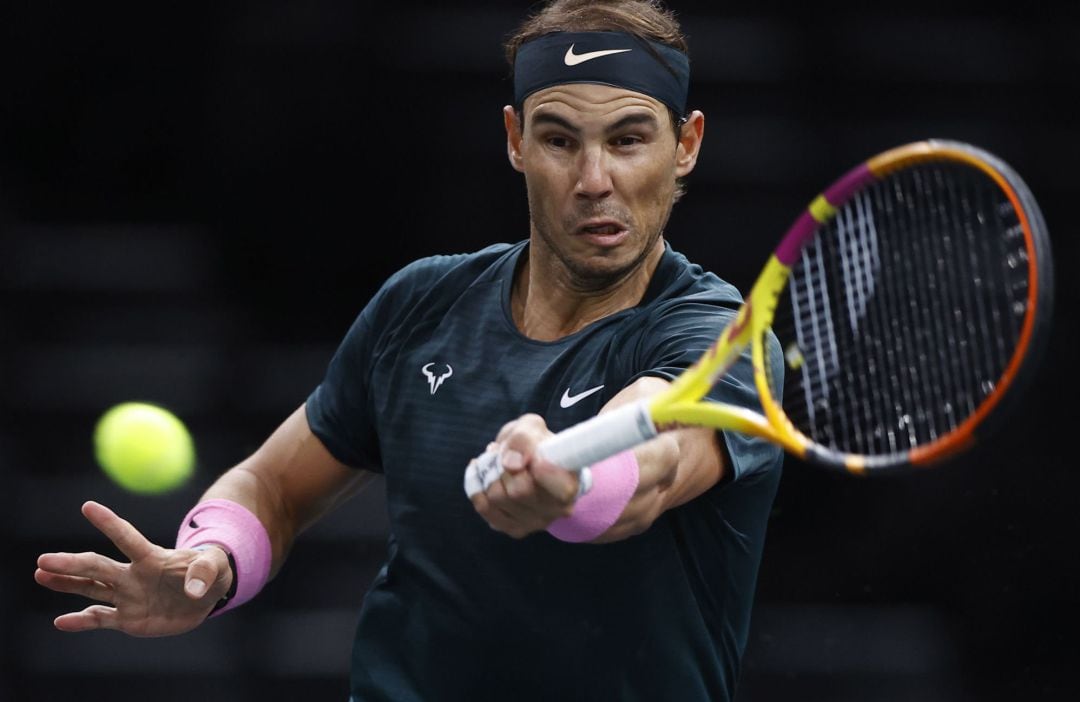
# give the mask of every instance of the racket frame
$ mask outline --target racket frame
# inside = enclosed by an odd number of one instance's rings
[[[1020,223],[1028,251],[1049,254],[1044,225],[1033,198],[1017,175],[995,156],[967,144],[942,140],[924,140],[890,149],[853,168],[812,201],[787,232],[759,276],[734,320],[697,362],[681,374],[668,388],[648,401],[649,415],[660,430],[686,425],[702,425],[733,430],[765,438],[798,457],[825,467],[838,468],[860,475],[875,470],[931,465],[969,449],[976,441],[977,429],[996,411],[1016,381],[1028,355],[1037,320],[1046,320],[1049,314],[1039,306],[1049,304],[1048,281],[1039,281],[1050,271],[1038,255],[1028,256],[1028,306],[1016,348],[995,388],[959,426],[935,440],[904,452],[871,456],[839,451],[817,444],[794,426],[772,393],[766,369],[765,340],[793,265],[804,248],[814,240],[817,230],[828,223],[845,204],[866,187],[901,169],[929,161],[954,161],[972,166],[991,178],[1009,200]],[[764,414],[723,403],[702,400],[711,387],[729,370],[749,343],[754,379]],[[1033,223],[1029,211],[1038,219]]]

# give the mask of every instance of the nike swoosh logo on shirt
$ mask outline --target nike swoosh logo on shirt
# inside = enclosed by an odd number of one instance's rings
[[[602,389],[605,385],[599,385],[575,395],[571,396],[569,387],[566,389],[560,400],[560,407],[565,408],[569,408],[583,399],[597,392]]]
[[[597,58],[614,54],[622,53],[631,51],[632,49],[601,50],[578,54],[574,54],[574,46],[573,43],[564,56],[564,63],[568,66],[574,66],[591,60]]]

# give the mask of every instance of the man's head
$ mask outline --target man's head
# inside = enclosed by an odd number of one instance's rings
[[[681,179],[693,169],[704,128],[701,112],[685,113],[689,68],[685,41],[672,14],[655,3],[638,0],[591,1],[555,0],[529,18],[506,44],[507,57],[514,67],[515,104],[503,108],[511,165],[526,175],[534,243],[549,249],[569,273],[571,284],[586,288],[604,288],[637,269],[650,254],[654,254],[673,204],[682,193]]]

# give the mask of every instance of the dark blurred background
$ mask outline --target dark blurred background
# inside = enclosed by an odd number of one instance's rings
[[[180,517],[217,475],[249,454],[312,389],[355,314],[392,270],[420,255],[459,252],[527,236],[524,184],[506,162],[500,110],[510,93],[499,42],[530,7],[525,3],[388,3],[267,1],[252,4],[9,2],[0,7],[0,408],[0,522],[7,554],[0,572],[0,700],[345,700],[351,634],[360,600],[383,555],[386,524],[378,483],[301,538],[285,570],[252,603],[181,638],[137,640],[109,632],[65,636],[52,628],[52,618],[84,604],[34,585],[36,554],[53,550],[116,552],[78,513],[86,498],[108,503],[160,543],[172,544]],[[1076,237],[1067,213],[1080,197],[1080,130],[1074,106],[1080,66],[1080,21],[1075,11],[1038,4],[917,1],[902,3],[676,3],[691,44],[694,76],[691,102],[708,116],[703,156],[667,230],[673,245],[746,290],[783,228],[821,187],[859,160],[893,145],[930,136],[966,140],[995,152],[1020,171],[1044,207],[1058,263],[1057,323],[1043,372],[1006,430],[962,459],[921,475],[865,480],[836,476],[789,460],[771,521],[740,700],[1077,700],[1077,476],[1064,439],[1075,416],[1076,280],[1061,263],[1076,259]],[[190,424],[200,453],[197,478],[179,492],[156,498],[132,496],[111,485],[91,460],[90,434],[103,409],[131,398],[165,404]]]

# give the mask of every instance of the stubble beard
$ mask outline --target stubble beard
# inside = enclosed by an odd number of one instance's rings
[[[560,245],[553,234],[551,222],[530,191],[529,198],[532,229],[538,234],[543,244],[559,261],[566,274],[566,282],[572,289],[582,292],[594,292],[609,289],[628,277],[641,266],[652,250],[663,231],[670,216],[673,201],[668,202],[664,215],[654,231],[650,232],[645,243],[630,262],[615,268],[597,268],[573,257]],[[575,223],[587,218],[610,218],[627,225],[632,241],[638,228],[630,212],[622,208],[604,204],[578,210],[573,218],[555,226],[565,232],[573,231]]]

